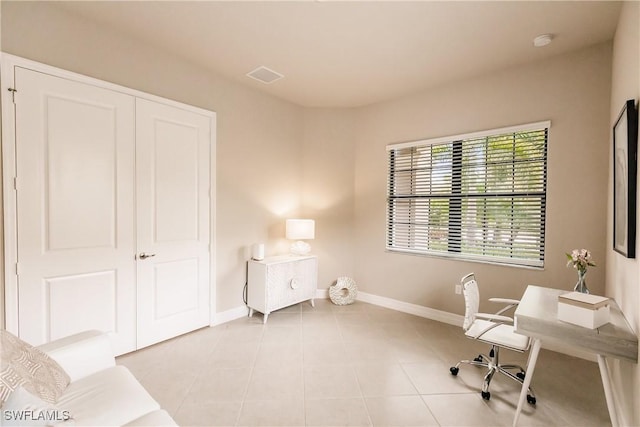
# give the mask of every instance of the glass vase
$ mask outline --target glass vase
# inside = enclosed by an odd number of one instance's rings
[[[586,285],[586,283],[585,279],[587,271],[580,271],[579,269],[578,274],[578,281],[574,287],[574,291],[582,293],[589,294],[589,291]]]

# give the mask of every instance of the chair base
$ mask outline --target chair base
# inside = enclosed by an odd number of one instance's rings
[[[489,387],[494,374],[498,372],[517,382],[522,385],[524,381],[526,373],[520,365],[508,364],[503,365],[499,363],[499,347],[495,346],[491,346],[489,356],[482,354],[472,360],[462,360],[453,367],[450,368],[450,373],[455,376],[458,374],[460,365],[465,364],[487,368],[487,372],[484,378],[481,395],[484,400],[489,400],[491,395],[489,391]],[[536,405],[536,398],[532,388],[530,386],[527,391],[527,402],[532,405]],[[518,370],[516,375],[509,371]]]

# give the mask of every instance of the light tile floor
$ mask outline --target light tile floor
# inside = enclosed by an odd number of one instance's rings
[[[502,376],[495,376],[491,386],[491,399],[485,402],[480,395],[483,372],[478,368],[463,364],[456,378],[448,371],[460,358],[468,359],[488,351],[486,346],[465,338],[460,328],[360,302],[339,308],[326,300],[317,300],[315,309],[307,302],[272,313],[264,326],[260,313],[213,328],[206,328],[118,358],[117,362],[130,368],[154,398],[183,426],[511,426],[519,390],[518,384]],[[610,424],[597,364],[542,349],[532,384],[537,396],[537,406],[526,405],[520,419],[521,426],[605,426]],[[504,351],[500,358],[525,365],[526,355]]]

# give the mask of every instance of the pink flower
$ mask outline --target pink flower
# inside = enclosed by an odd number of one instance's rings
[[[586,273],[587,267],[596,265],[592,261],[591,253],[586,249],[573,249],[570,255],[568,252],[566,255],[568,259],[567,266],[572,266],[577,269],[581,273]]]

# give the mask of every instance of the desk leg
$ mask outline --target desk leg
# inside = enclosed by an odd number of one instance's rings
[[[619,425],[615,408],[613,401],[613,394],[610,380],[607,367],[606,362],[605,356],[598,354],[597,358],[602,380],[607,405],[611,421],[612,427],[618,427]]]
[[[527,392],[529,387],[531,383],[539,352],[541,345],[541,340],[537,338],[533,338],[533,343],[530,351],[529,358],[527,365],[525,379],[523,383],[520,395],[516,412],[513,423],[513,427],[517,426],[518,419],[525,401],[526,401]]]

